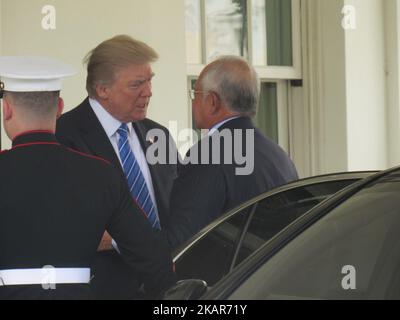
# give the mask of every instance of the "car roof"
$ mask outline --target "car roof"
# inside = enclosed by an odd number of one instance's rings
[[[211,230],[228,219],[239,211],[259,201],[277,194],[301,187],[322,183],[347,180],[361,180],[377,173],[379,171],[358,171],[354,172],[341,172],[310,177],[294,181],[264,193],[240,205],[224,214],[213,222],[204,228],[178,248],[174,253],[174,261],[178,260],[185,252],[207,234]]]

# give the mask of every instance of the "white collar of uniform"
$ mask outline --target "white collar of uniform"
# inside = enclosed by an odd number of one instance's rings
[[[233,116],[235,117],[231,117],[224,120],[216,124],[209,130],[208,135],[210,136],[215,132],[222,126],[226,123],[232,120],[239,118],[241,116]]]
[[[109,138],[111,138],[118,130],[122,124],[123,123],[113,117],[97,100],[90,98],[89,99],[89,103],[106,133]],[[132,123],[127,123],[128,128],[130,134],[133,130]]]

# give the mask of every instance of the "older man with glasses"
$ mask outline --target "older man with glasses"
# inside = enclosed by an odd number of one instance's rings
[[[299,178],[293,163],[282,149],[259,131],[253,124],[251,118],[255,116],[259,101],[260,83],[254,68],[241,58],[232,56],[219,58],[204,69],[195,85],[195,89],[189,91],[192,102],[194,121],[197,128],[209,130],[208,135],[190,149],[178,177],[175,181],[171,196],[171,216],[167,229],[170,245],[176,247],[225,212],[246,201],[262,193]],[[248,160],[249,166],[241,160]]]

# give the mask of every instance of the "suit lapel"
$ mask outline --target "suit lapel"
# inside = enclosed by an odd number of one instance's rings
[[[81,113],[79,116],[80,121],[79,128],[82,139],[88,149],[88,152],[96,156],[102,157],[109,161],[123,173],[123,169],[112,145],[107,135],[97,117],[93,111],[87,98],[81,106]],[[160,216],[167,210],[161,198],[164,193],[162,180],[160,180],[163,175],[163,167],[159,164],[154,165],[148,165],[153,184],[158,209]],[[149,146],[151,146],[152,142],[146,140],[147,132],[152,128],[147,128],[144,121],[143,121],[132,124],[137,135],[141,146],[145,154]]]
[[[82,138],[90,151],[91,154],[104,158],[112,163],[117,168],[122,169],[120,162],[110,141],[107,135],[97,117],[93,111],[87,99],[85,101],[82,107],[82,113],[80,117],[80,129]]]
[[[151,142],[146,140],[147,131],[148,131],[143,124],[144,123],[138,122],[136,123],[132,123],[132,125],[137,135],[142,148],[145,154],[147,150],[147,149],[151,144]]]

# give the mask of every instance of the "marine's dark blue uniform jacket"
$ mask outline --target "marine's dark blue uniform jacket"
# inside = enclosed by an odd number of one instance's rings
[[[53,134],[46,132],[31,132],[15,138],[12,150],[0,153],[0,270],[41,268],[48,265],[60,268],[86,268],[91,266],[104,231],[107,229],[114,239],[118,242],[122,255],[134,272],[138,285],[143,282],[150,295],[170,285],[174,280],[171,257],[168,249],[158,233],[152,229],[144,215],[134,203],[123,178],[107,161],[76,152],[60,145]],[[86,285],[58,285],[56,290],[44,291],[41,286],[11,287],[0,287],[0,298],[35,299],[45,298],[68,299],[90,298],[90,288]]]

